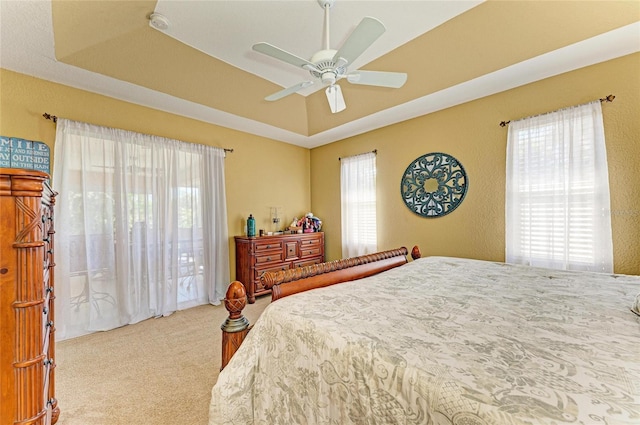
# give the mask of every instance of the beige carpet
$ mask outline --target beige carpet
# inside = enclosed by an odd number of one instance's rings
[[[60,342],[56,345],[56,394],[61,410],[59,425],[127,425],[139,424],[160,425],[207,425],[210,391],[217,378],[221,362],[221,333],[220,326],[227,316],[224,306],[205,305],[177,312],[167,317],[147,320],[137,324]],[[271,299],[267,296],[259,298],[256,303],[245,308],[244,313],[252,325]]]

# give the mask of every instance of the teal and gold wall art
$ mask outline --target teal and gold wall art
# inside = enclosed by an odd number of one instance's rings
[[[401,195],[406,206],[414,213],[422,217],[433,218],[447,215],[456,209],[462,202],[466,194],[468,186],[468,179],[462,164],[454,157],[444,153],[434,152],[423,155],[412,162],[406,169],[401,180]]]

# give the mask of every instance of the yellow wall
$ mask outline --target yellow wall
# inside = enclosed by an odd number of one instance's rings
[[[501,121],[521,118],[591,101],[613,93],[616,97],[613,103],[603,103],[603,110],[611,192],[611,204],[615,271],[619,273],[640,274],[640,105],[640,54],[635,54],[564,74],[317,148],[311,150],[312,211],[325,222],[327,260],[341,257],[340,210],[334,206],[340,205],[339,158],[377,149],[378,248],[382,250],[403,246],[419,245],[424,255],[444,255],[503,261],[505,248],[504,194],[507,128],[498,125]],[[464,165],[469,181],[468,192],[462,204],[452,213],[439,218],[422,218],[409,211],[400,197],[400,180],[407,166],[416,158],[430,152],[443,152],[454,156]]]
[[[561,75],[311,150],[232,130],[0,69],[0,134],[45,142],[53,149],[55,125],[41,117],[44,112],[80,121],[234,149],[225,162],[229,221],[231,277],[235,276],[233,236],[242,234],[245,217],[251,212],[258,218],[257,227],[269,229],[269,206],[282,207],[283,224],[310,210],[324,221],[327,260],[340,258],[340,191],[338,158],[377,149],[378,181],[378,220],[379,250],[418,244],[424,255],[444,255],[504,261],[504,202],[506,129],[497,125],[500,121],[520,118],[590,101],[611,93],[617,96],[614,102],[603,104],[610,177],[615,272],[640,274],[640,166],[640,53],[628,56]],[[461,161],[468,175],[469,189],[464,201],[452,214],[436,219],[421,218],[410,212],[399,197],[400,177],[409,163],[423,154],[437,151],[452,155]]]
[[[283,222],[310,211],[309,154],[308,149],[209,124],[199,121],[144,107],[6,70],[0,68],[0,135],[44,142],[49,145],[53,156],[55,133],[55,124],[41,116],[45,112],[62,117],[94,124],[167,137],[190,142],[235,149],[233,153],[227,154],[225,164],[228,223],[230,242],[230,263],[231,279],[235,278],[235,245],[232,236],[243,234],[246,218],[251,212],[256,218],[258,228],[269,228],[270,206],[282,207]]]

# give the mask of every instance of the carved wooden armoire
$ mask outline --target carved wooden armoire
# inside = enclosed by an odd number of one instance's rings
[[[60,412],[54,392],[54,344],[54,257],[53,242],[54,238],[53,207],[56,193],[49,187],[47,173],[31,170],[0,168],[0,425],[26,424],[35,425],[54,424],[57,420]]]

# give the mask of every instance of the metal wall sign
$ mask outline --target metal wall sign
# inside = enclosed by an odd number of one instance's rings
[[[50,173],[50,149],[45,143],[17,138],[12,137],[0,136],[0,168],[16,168],[36,170]]]
[[[468,186],[468,179],[462,164],[454,157],[444,153],[435,152],[423,155],[409,164],[402,177],[400,190],[402,198],[406,206],[414,213],[423,217],[432,218],[443,216],[452,212],[461,204],[466,194]]]

